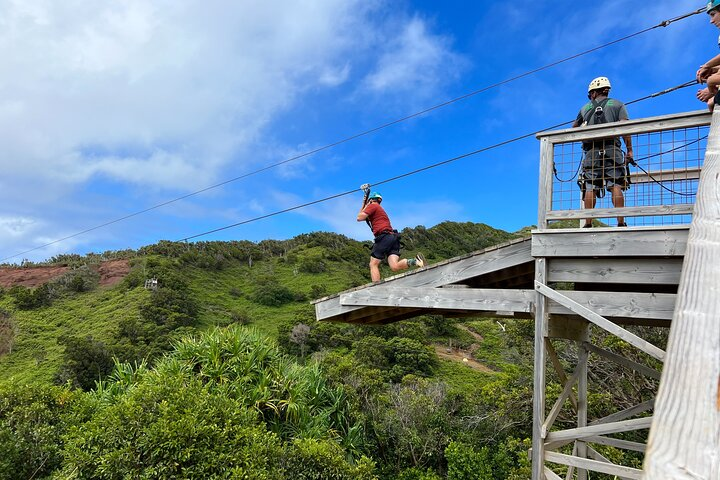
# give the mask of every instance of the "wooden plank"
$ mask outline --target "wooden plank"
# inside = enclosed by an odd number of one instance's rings
[[[622,318],[631,317],[635,319],[652,319],[671,320],[675,303],[675,294],[665,294],[622,292],[594,292],[572,291],[562,291],[562,294],[577,303],[605,317],[618,317]],[[550,305],[550,313],[561,315],[575,313],[568,308],[553,301]]]
[[[352,312],[343,317],[343,321],[355,321],[365,317],[393,311],[398,313],[407,308],[427,311],[424,313],[436,313],[443,310],[472,313],[479,312],[530,313],[534,311],[534,296],[531,290],[499,289],[476,289],[410,288],[385,287],[381,289],[360,290],[340,295],[339,300],[342,305],[372,307],[372,310]],[[623,317],[671,319],[675,300],[675,294],[609,292],[562,291],[564,295],[585,308],[592,308],[600,315],[611,317]],[[549,312],[555,315],[568,315],[577,313],[565,306],[554,301],[549,304]],[[577,323],[577,319],[569,322]]]
[[[608,423],[597,425],[593,425],[580,428],[570,429],[561,431],[549,432],[546,439],[548,443],[570,440],[576,440],[597,435],[601,435],[645,429],[649,428],[652,421],[652,417],[645,417],[636,419],[626,420],[619,422]]]
[[[362,290],[340,295],[340,305],[415,308],[449,309],[475,311],[503,311],[524,312],[528,313],[534,311],[533,305],[536,293],[531,290],[484,289],[455,289],[414,287],[416,288],[390,287]]]
[[[587,442],[597,444],[614,447],[620,449],[635,451],[645,453],[646,449],[646,445],[641,443],[601,436],[592,436],[584,438]]]
[[[553,472],[548,468],[544,466],[545,479],[548,480],[562,480],[562,478]]]
[[[626,358],[622,356],[598,347],[589,343],[584,346],[592,352],[618,364],[624,366],[649,377],[659,381],[662,373],[652,368]]]
[[[552,144],[575,142],[597,138],[602,138],[675,129],[688,128],[710,125],[712,116],[706,111],[698,110],[696,111],[630,120],[621,122],[575,128],[539,132],[536,136],[539,139],[547,138]]]
[[[555,420],[562,409],[563,406],[568,399],[572,391],[573,386],[577,383],[579,377],[582,372],[582,366],[578,364],[573,374],[565,383],[563,390],[548,414],[541,428],[541,436],[545,438],[549,429],[551,428]]]
[[[620,216],[628,217],[651,216],[682,215],[688,215],[693,213],[693,204],[689,203],[688,204],[658,205],[635,207],[609,208],[584,209],[566,210],[554,210],[547,212],[546,216],[547,220],[564,220],[594,218],[612,218]]]
[[[557,302],[596,325],[613,334],[651,356],[662,361],[664,357],[665,352],[661,349],[613,323],[591,310],[541,283],[536,281],[535,285],[537,290],[544,295]]]
[[[717,290],[720,285],[720,171],[720,109],[716,109],[712,116],[712,123],[691,226],[675,312],[668,344],[668,354],[658,394],[654,421],[650,434],[645,464],[647,479],[667,480],[683,476],[701,480],[720,479],[720,371],[720,295]]]
[[[652,170],[647,173],[640,171],[634,172],[629,176],[632,184],[650,183],[655,181],[660,182],[667,182],[678,181],[695,180],[699,180],[702,167],[699,167],[660,170]]]
[[[657,284],[678,285],[682,266],[682,258],[614,258],[610,257],[601,259],[581,258],[554,258],[549,263],[549,282],[619,283],[626,284]]]
[[[581,458],[555,452],[546,452],[545,459],[550,462],[566,465],[615,476],[635,480],[642,480],[643,471],[631,467],[627,467],[595,460]]]
[[[682,257],[685,253],[688,234],[687,227],[675,228],[653,229],[617,228],[560,230],[556,232],[549,230],[532,232],[532,255],[536,257],[640,257]]]
[[[627,408],[623,410],[601,418],[592,422],[591,425],[598,425],[608,423],[613,423],[618,422],[653,409],[655,402],[655,398],[641,403],[632,407]]]
[[[588,458],[609,464],[613,464],[612,462],[601,454],[591,447],[588,447]],[[623,480],[627,480],[631,477],[617,476],[616,475],[615,479]]]
[[[377,284],[372,284],[344,293],[349,293],[353,291],[382,289],[387,286],[400,287],[438,287],[444,285],[463,282],[468,279],[521,264],[535,262],[530,253],[530,240],[526,239],[509,244],[501,248],[484,250],[480,253],[449,262],[445,262],[393,278]],[[316,319],[321,320],[328,319],[361,308],[357,306],[344,306],[340,304],[339,295],[319,300],[315,303],[316,311]]]

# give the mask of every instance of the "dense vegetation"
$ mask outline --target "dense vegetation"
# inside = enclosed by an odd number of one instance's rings
[[[377,328],[315,322],[310,300],[368,282],[368,251],[362,243],[332,233],[312,233],[284,241],[175,243],[161,242],[134,252],[110,252],[103,256],[63,256],[48,262],[72,267],[66,275],[34,290],[16,287],[0,292],[0,478],[73,478],[424,479],[528,479],[532,411],[532,321],[481,319],[457,320],[426,316]],[[421,227],[402,231],[408,256],[420,250],[435,261],[490,246],[517,236],[482,225],[447,223],[428,229]],[[591,386],[596,417],[650,398],[655,385],[593,358]],[[120,285],[100,289],[88,264],[104,258],[131,258],[132,270]],[[609,459],[638,464],[639,457],[608,447],[600,452]],[[568,372],[572,370],[573,346],[556,346]],[[628,348],[620,341],[604,337],[605,348],[618,351]],[[157,289],[144,289],[148,277],[158,279]],[[561,426],[574,419],[559,417]]]

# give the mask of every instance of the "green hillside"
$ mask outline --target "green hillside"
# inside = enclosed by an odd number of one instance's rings
[[[516,479],[529,478],[527,454],[532,422],[532,321],[475,319],[454,320],[429,315],[386,326],[368,327],[315,322],[311,300],[369,282],[367,245],[334,233],[318,232],[283,241],[174,243],[165,241],[133,252],[116,252],[105,256],[130,258],[132,270],[119,285],[100,288],[86,263],[100,260],[101,256],[56,258],[49,263],[70,263],[72,271],[35,290],[13,287],[0,294],[0,450],[9,452],[0,463],[0,478],[238,478],[285,478]],[[481,224],[445,222],[429,229],[421,227],[401,231],[407,257],[421,251],[433,262],[494,245],[519,236]],[[629,404],[652,393],[652,384],[629,388],[634,378],[610,375],[595,386],[596,405]],[[625,463],[640,462],[635,456],[608,448],[601,453],[609,458],[630,457]],[[145,289],[145,279],[157,278],[158,289]],[[623,348],[610,340],[607,348]]]

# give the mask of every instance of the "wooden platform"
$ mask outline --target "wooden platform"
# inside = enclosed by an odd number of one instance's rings
[[[439,314],[451,317],[466,316],[480,316],[532,318],[535,311],[536,294],[534,284],[536,259],[544,259],[548,266],[548,283],[576,302],[619,324],[661,325],[668,326],[672,317],[688,233],[688,226],[535,230],[530,238],[522,238],[390,278],[379,283],[366,285],[315,301],[317,320],[367,324],[385,324],[426,314]],[[553,318],[581,318],[562,305],[550,301],[549,312]]]

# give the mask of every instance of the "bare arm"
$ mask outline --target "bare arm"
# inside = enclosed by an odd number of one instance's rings
[[[701,65],[696,74],[697,81],[700,83],[704,83],[707,77],[711,75],[716,67],[720,66],[720,55],[717,55],[707,62],[705,64]]]

